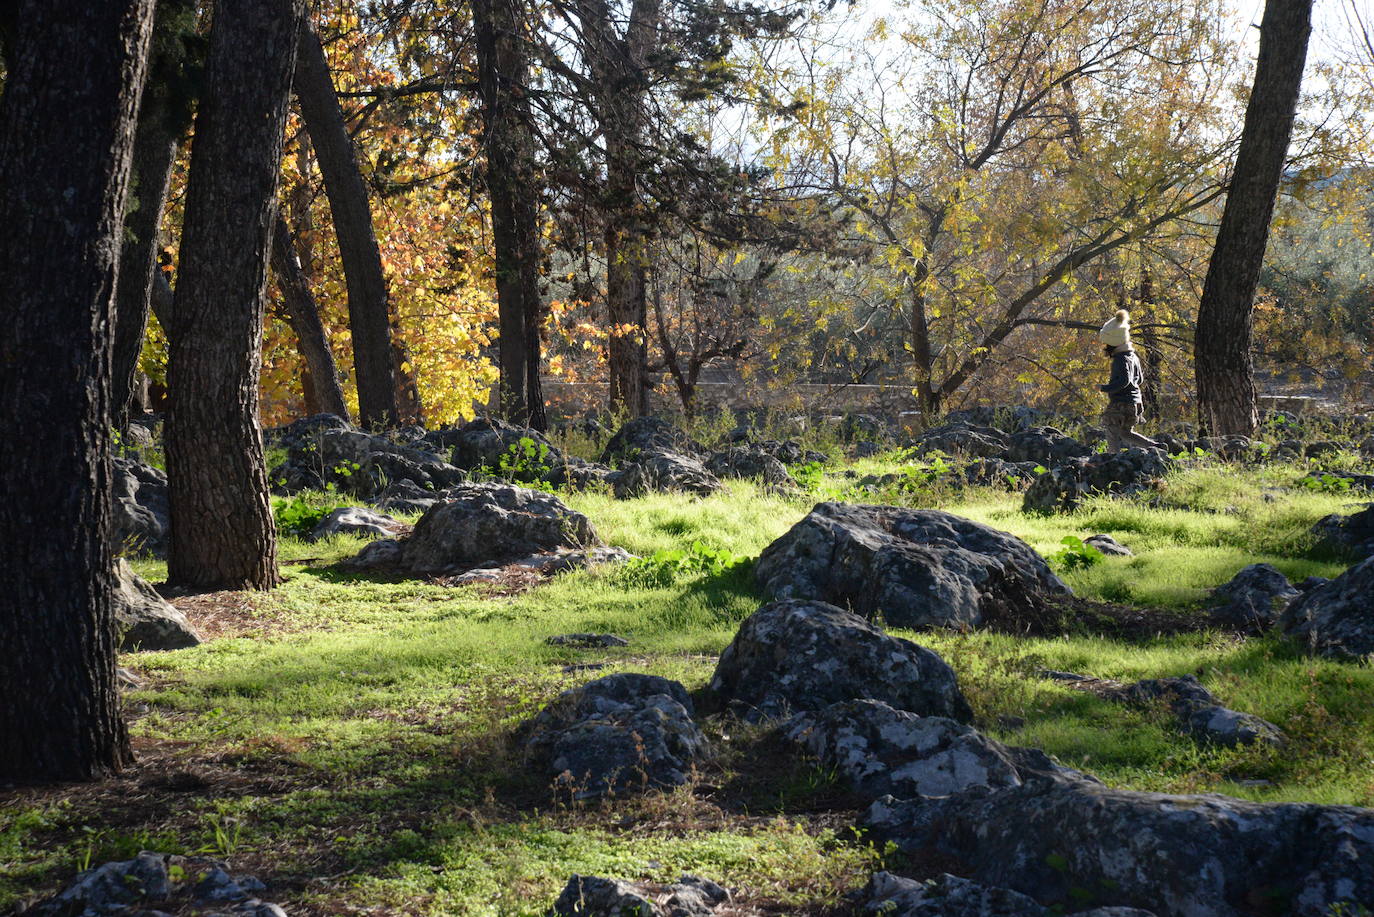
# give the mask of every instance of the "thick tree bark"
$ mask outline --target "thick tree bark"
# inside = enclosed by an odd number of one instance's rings
[[[360,424],[368,429],[397,426],[400,420],[396,396],[396,370],[389,315],[389,293],[372,219],[367,187],[360,170],[356,154],[332,80],[324,50],[313,27],[308,22],[301,34],[295,89],[303,118],[323,176],[346,280]]]
[[[171,98],[171,88],[160,81],[163,74],[151,67],[143,95],[134,148],[131,196],[137,203],[126,219],[125,235],[120,254],[120,282],[117,293],[114,340],[112,413],[115,429],[127,429],[137,365],[148,320],[155,274],[158,269],[157,258],[162,213],[166,200],[172,167],[182,129]],[[165,0],[158,11],[155,31],[168,29]]]
[[[0,335],[0,414],[12,428],[0,467],[0,529],[12,535],[0,559],[7,600],[0,618],[0,780],[87,780],[123,766],[132,758],[119,710],[112,611],[113,563],[109,540],[111,485],[109,428],[113,306],[118,268],[115,260],[126,200],[138,100],[143,83],[152,12],[150,0],[30,0],[21,4],[10,46],[0,117],[0,287],[5,291],[4,333]]]
[[[647,311],[648,229],[642,215],[639,188],[640,161],[645,117],[646,70],[659,41],[661,0],[633,0],[624,38],[617,36],[607,0],[580,0],[584,50],[593,76],[600,129],[605,145],[607,179],[603,203],[604,240],[607,262],[608,352],[611,408],[640,416],[648,413],[650,385],[647,370]]]
[[[527,63],[521,32],[518,4],[504,0],[474,0],[473,11],[480,90],[483,107],[483,143],[486,162],[486,181],[491,207],[499,322],[499,411],[513,423],[545,429],[546,423],[539,371],[542,359],[541,335],[542,313],[538,284],[541,253],[537,209],[538,189],[542,186],[535,158],[528,99],[525,94]]]
[[[1253,374],[1253,299],[1264,257],[1272,214],[1291,136],[1311,29],[1312,0],[1268,0],[1262,24],[1256,72],[1232,179],[1202,295],[1194,341],[1194,362],[1200,425],[1212,435],[1253,435],[1258,422],[1257,395]]]
[[[258,385],[268,250],[276,215],[276,193],[291,79],[303,14],[303,0],[217,0],[211,33],[206,92],[196,118],[177,286],[168,337],[170,407],[166,440],[171,518],[168,579],[176,585],[204,589],[269,588],[277,584],[276,543],[258,415]]]
[[[293,245],[292,234],[284,220],[279,215],[275,221],[272,241],[271,264],[282,294],[284,310],[307,366],[306,384],[308,409],[313,413],[322,411],[347,418],[348,413],[335,361],[308,281]]]

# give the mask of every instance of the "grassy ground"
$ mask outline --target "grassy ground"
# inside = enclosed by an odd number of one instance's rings
[[[691,786],[666,794],[578,806],[556,797],[508,744],[510,730],[560,690],[613,670],[652,671],[700,690],[741,620],[761,603],[745,563],[824,497],[854,498],[853,477],[831,473],[804,496],[772,495],[746,482],[701,501],[668,494],[621,502],[601,494],[569,495],[566,502],[589,515],[604,539],[640,555],[696,549],[701,565],[664,562],[632,576],[615,569],[568,574],[522,594],[345,576],[331,565],[361,546],[348,537],[313,545],[289,539],[281,545],[287,584],[270,595],[218,594],[185,601],[188,612],[216,638],[190,651],[128,654],[120,661],[146,680],[127,700],[140,763],[127,774],[92,786],[12,792],[0,797],[0,912],[55,887],[81,867],[147,849],[210,852],[262,877],[292,913],[540,914],[571,872],[665,879],[695,871],[739,890],[743,905],[765,913],[840,913],[841,895],[883,862],[883,852],[841,840],[857,805],[831,775],[792,754],[767,730],[713,721],[707,727],[717,753]],[[1200,632],[1130,643],[1085,633],[1038,640],[986,634],[904,634],[940,652],[958,671],[983,728],[1004,741],[1038,747],[1117,786],[1176,792],[1216,791],[1257,799],[1374,805],[1374,669],[1302,658],[1277,637],[1249,641]],[[932,487],[879,494],[877,498],[942,507],[1012,532],[1051,556],[1065,537],[1109,533],[1136,552],[1063,575],[1085,597],[1195,611],[1212,588],[1250,562],[1270,561],[1292,578],[1335,575],[1343,565],[1314,553],[1305,532],[1317,518],[1349,506],[1352,496],[1295,488],[1292,466],[1254,472],[1203,466],[1178,473],[1154,502],[1103,499],[1072,515],[1046,518],[1021,515],[1018,496]],[[1162,713],[1133,711],[1035,676],[1044,667],[1121,679],[1194,673],[1227,704],[1278,723],[1290,737],[1285,749],[1209,750],[1178,734]],[[546,635],[605,630],[631,638],[627,648],[589,651],[545,645]],[[894,470],[890,457],[854,466],[859,475]],[[138,571],[156,582],[165,570],[157,562],[140,561]]]

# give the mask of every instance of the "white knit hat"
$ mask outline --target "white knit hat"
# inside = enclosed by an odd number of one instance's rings
[[[1104,344],[1116,348],[1130,343],[1130,316],[1126,310],[1120,310],[1103,325],[1098,334],[1099,340]]]

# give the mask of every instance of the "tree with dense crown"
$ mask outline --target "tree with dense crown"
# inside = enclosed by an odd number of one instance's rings
[[[137,110],[152,23],[151,0],[25,0],[6,35],[6,81],[0,107],[0,282],[6,292],[5,334],[0,337],[0,412],[12,429],[0,467],[0,526],[17,534],[0,557],[7,594],[0,630],[4,659],[0,672],[0,781],[91,779],[127,764],[132,756],[120,712],[115,666],[112,551],[109,543],[111,484],[110,450],[112,329],[118,273],[116,257],[125,208]]]

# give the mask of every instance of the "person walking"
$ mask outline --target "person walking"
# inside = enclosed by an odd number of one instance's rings
[[[1120,310],[1104,324],[1098,334],[1099,341],[1105,345],[1105,355],[1112,361],[1109,381],[1098,388],[1109,395],[1109,404],[1102,417],[1107,433],[1109,452],[1117,452],[1124,446],[1155,449],[1163,448],[1161,444],[1133,431],[1132,427],[1143,420],[1143,404],[1141,390],[1143,379],[1143,368],[1132,346],[1130,335],[1130,316],[1126,310]]]

